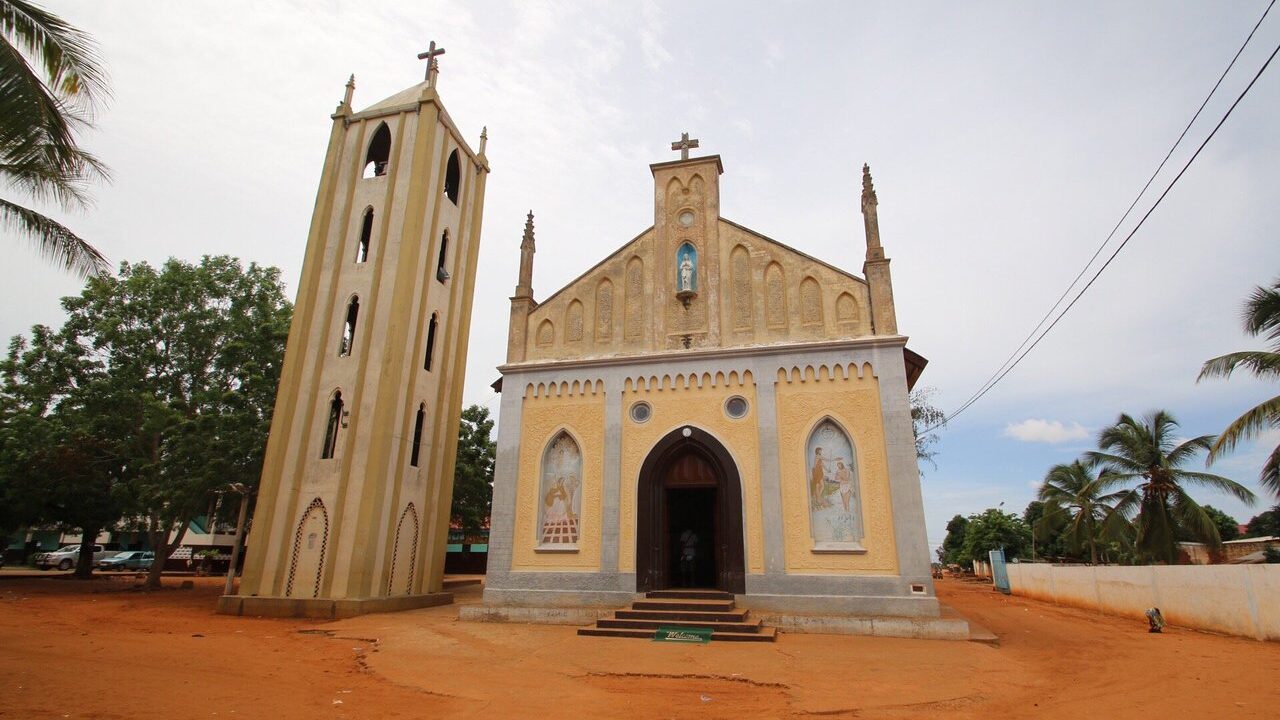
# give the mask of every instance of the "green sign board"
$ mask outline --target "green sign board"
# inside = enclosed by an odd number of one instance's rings
[[[661,627],[655,632],[654,641],[694,643],[708,643],[712,640],[713,628],[685,627]]]

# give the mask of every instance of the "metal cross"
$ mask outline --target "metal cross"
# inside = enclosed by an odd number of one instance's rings
[[[430,79],[430,76],[433,69],[438,69],[438,63],[435,58],[439,55],[445,54],[446,50],[442,47],[438,49],[434,40],[430,42],[428,50],[417,55],[418,59],[423,60],[424,59],[428,61],[426,73],[426,79]]]
[[[681,140],[672,143],[670,148],[674,151],[679,150],[681,153],[681,160],[687,160],[689,156],[689,149],[700,147],[698,139],[689,139],[689,132],[683,132]]]

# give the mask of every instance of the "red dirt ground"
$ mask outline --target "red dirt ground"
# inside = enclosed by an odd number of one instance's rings
[[[1280,705],[1280,645],[1171,628],[1150,636],[1141,623],[994,593],[986,586],[946,580],[937,585],[941,600],[999,635],[1000,644],[787,634],[772,644],[717,643],[695,646],[576,636],[571,628],[458,622],[454,606],[328,622],[226,617],[211,612],[221,581],[198,578],[195,590],[136,591],[131,578],[116,577],[85,581],[57,578],[20,579],[0,577],[0,718],[551,718],[935,718],[1029,717],[1122,719],[1155,717],[1274,718]],[[477,602],[477,589],[461,591],[459,602]]]

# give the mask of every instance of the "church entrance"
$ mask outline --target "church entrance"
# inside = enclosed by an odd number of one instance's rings
[[[677,588],[709,588],[742,594],[745,590],[742,524],[742,492],[736,466],[723,446],[706,432],[691,427],[678,429],[659,441],[642,465],[639,485],[637,523],[637,591]]]

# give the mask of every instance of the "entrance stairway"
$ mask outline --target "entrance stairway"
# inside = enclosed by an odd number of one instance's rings
[[[645,599],[633,602],[630,609],[618,609],[612,618],[602,618],[593,626],[580,628],[577,634],[585,636],[620,637],[652,639],[658,627],[712,628],[712,640],[730,641],[771,642],[776,639],[776,628],[763,626],[761,620],[748,620],[749,610],[735,608],[734,596],[730,593],[714,590],[673,589],[647,592]]]

